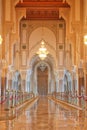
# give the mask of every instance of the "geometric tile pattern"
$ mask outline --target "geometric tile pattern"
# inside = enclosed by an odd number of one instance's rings
[[[50,100],[46,97],[40,97],[35,103],[30,106],[29,106],[24,110],[22,112],[19,116],[18,112],[17,115],[15,119],[14,120],[0,121],[0,130],[87,130],[87,112],[86,110],[84,111],[83,112],[75,109],[71,109],[71,107],[65,106],[54,102]]]

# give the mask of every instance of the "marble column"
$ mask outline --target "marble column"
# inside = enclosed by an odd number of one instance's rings
[[[81,95],[81,90],[83,86],[84,88],[84,77],[79,77],[79,95]]]
[[[78,95],[82,96],[83,94],[84,96],[84,89],[85,91],[84,82],[84,76],[83,69],[81,68],[79,68],[79,72],[78,81],[78,90],[79,88]],[[78,102],[81,107],[82,107],[83,101],[82,97],[80,100],[79,98],[79,102]]]
[[[0,69],[0,97],[1,95],[1,77],[2,71]]]
[[[81,95],[81,92],[84,88],[84,76],[83,69],[79,69],[79,78],[78,76],[79,80],[78,78],[79,86],[79,95]]]
[[[83,0],[83,16],[84,28],[83,27],[84,36],[86,34],[87,36],[87,1],[85,0]],[[85,93],[87,96],[87,73],[85,73]],[[85,47],[85,65],[87,61],[87,46],[85,45],[84,49]]]
[[[87,72],[86,74],[86,82],[85,87],[86,85],[85,89],[85,93],[87,96]]]
[[[56,92],[60,91],[59,90],[59,83],[58,74],[58,70],[56,70],[55,73],[55,84],[56,82],[55,87]]]
[[[6,79],[7,81],[6,74],[6,70],[4,69],[2,70],[1,83],[1,96],[4,96],[5,98],[6,85]]]

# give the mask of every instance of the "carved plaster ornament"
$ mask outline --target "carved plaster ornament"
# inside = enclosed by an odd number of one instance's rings
[[[46,67],[47,67],[45,63],[43,62],[42,61],[39,67],[42,72],[45,71]]]

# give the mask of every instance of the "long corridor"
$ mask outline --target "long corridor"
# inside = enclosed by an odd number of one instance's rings
[[[50,100],[46,97],[42,96],[44,97],[39,97],[39,99],[35,102],[27,107],[21,114],[18,114],[14,120],[6,121],[0,121],[0,130],[87,130],[87,119],[86,112],[82,113],[81,111],[74,109],[70,109],[72,108],[64,106],[60,104],[58,104],[56,103],[51,100]]]

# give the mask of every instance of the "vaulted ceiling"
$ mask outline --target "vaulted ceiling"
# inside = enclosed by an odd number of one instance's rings
[[[70,8],[70,5],[65,1],[67,0],[24,0],[22,1],[20,0],[15,7],[18,8],[25,8],[26,10],[26,19],[37,19],[35,20],[42,19],[40,20],[44,19],[43,20],[45,19],[50,20],[50,19],[54,20],[55,19],[59,19],[59,8]]]

